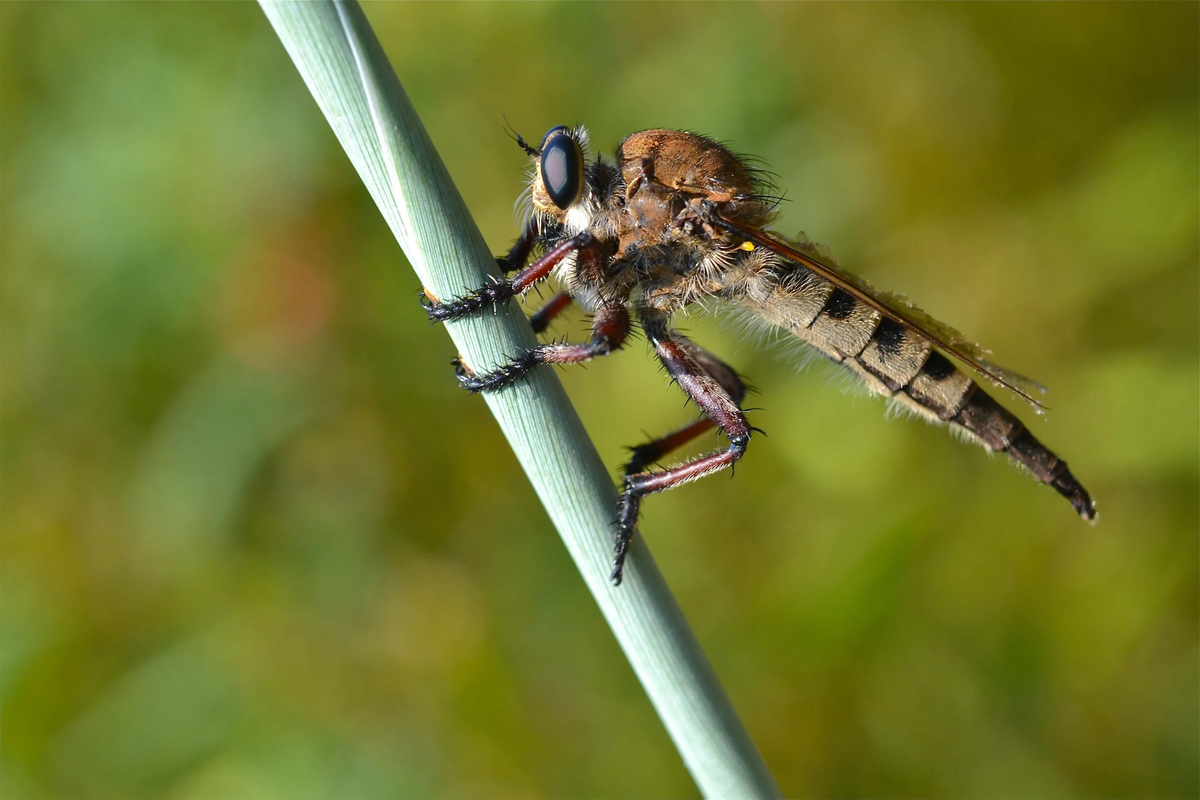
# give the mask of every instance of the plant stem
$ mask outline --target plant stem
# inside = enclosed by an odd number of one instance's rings
[[[518,385],[484,396],[698,786],[706,797],[779,797],[778,790],[714,674],[644,544],[636,537],[619,589],[608,583],[613,541],[614,485],[552,369],[537,369]],[[438,298],[454,297],[466,287],[481,286],[496,264],[357,3],[351,2],[262,2],[263,9],[427,290]],[[524,316],[510,301],[497,312],[446,325],[466,364],[486,370],[536,343]],[[415,300],[407,313],[419,313]]]

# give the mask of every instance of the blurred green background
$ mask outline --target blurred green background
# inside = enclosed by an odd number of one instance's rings
[[[526,160],[502,130],[504,119],[533,140],[554,124],[586,122],[602,152],[636,129],[675,126],[709,133],[765,160],[788,197],[779,229],[829,243],[843,263],[991,346],[997,361],[1050,384],[1048,418],[1021,415],[1098,499],[1102,524],[1089,529],[1062,499],[1007,464],[916,420],[894,420],[823,366],[797,371],[794,352],[759,345],[719,320],[688,318],[685,329],[753,379],[764,430],[732,480],[717,478],[648,501],[641,529],[785,794],[796,797],[1196,797],[1198,787],[1198,419],[1198,23],[1197,4],[425,4],[369,4],[365,10],[493,250],[503,252],[518,232],[513,211]],[[255,4],[0,4],[2,328],[1,790],[7,798],[688,797],[696,791],[484,405],[454,386],[449,338],[420,312],[416,279]],[[561,374],[606,462],[616,468],[626,446],[692,418],[639,342],[618,357]],[[583,335],[577,316],[554,333]]]

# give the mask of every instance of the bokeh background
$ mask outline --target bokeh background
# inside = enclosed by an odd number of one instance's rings
[[[1198,418],[1198,95],[1197,4],[431,4],[368,4],[366,12],[494,251],[512,242],[525,159],[502,130],[504,119],[532,139],[554,124],[586,122],[603,152],[635,129],[671,126],[707,132],[768,163],[787,197],[779,229],[829,243],[842,262],[991,346],[998,361],[1050,384],[1049,416],[1024,418],[1095,494],[1103,520],[1089,529],[1062,499],[1007,464],[916,420],[887,420],[883,403],[848,392],[843,379],[717,320],[689,318],[687,330],[754,380],[761,437],[737,471],[648,501],[641,529],[785,794],[796,797],[1196,797],[1198,786]],[[0,788],[7,798],[687,797],[697,792],[482,402],[455,388],[450,340],[417,307],[418,283],[256,4],[1,4],[0,16],[0,206],[3,320]],[[626,446],[692,417],[639,343],[616,358],[561,374],[602,454],[616,470]],[[582,335],[577,317],[554,332]]]

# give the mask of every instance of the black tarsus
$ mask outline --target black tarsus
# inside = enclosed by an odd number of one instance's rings
[[[519,379],[539,363],[536,358],[536,349],[527,352],[509,361],[494,371],[487,373],[471,373],[458,357],[452,361],[457,379],[461,387],[473,393],[497,390]]]
[[[495,370],[487,373],[472,373],[461,362],[456,360],[456,373],[460,386],[473,393],[492,391],[504,388],[520,379],[539,364],[572,364],[584,362],[610,354],[621,347],[627,337],[629,329],[629,315],[624,305],[616,304],[602,307],[595,313],[592,338],[586,343],[551,343],[541,344],[510,360]]]
[[[421,294],[421,304],[432,322],[442,322],[458,319],[474,313],[487,306],[495,307],[500,302],[514,296],[516,292],[511,281],[493,278],[492,282],[463,296],[447,302],[437,302],[430,299],[427,294]]]
[[[532,264],[523,268],[511,279],[494,279],[492,283],[453,300],[443,302],[432,300],[425,294],[421,302],[430,320],[437,322],[454,320],[475,313],[488,306],[494,307],[502,301],[524,292],[535,284],[548,277],[553,270],[568,254],[595,246],[595,237],[590,233],[585,231],[574,236],[550,250]]]

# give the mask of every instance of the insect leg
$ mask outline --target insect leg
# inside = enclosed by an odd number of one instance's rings
[[[524,267],[529,257],[538,232],[536,219],[530,218],[527,223],[521,235],[515,242],[506,256],[497,257],[496,261],[505,274],[518,270]]]
[[[674,380],[729,439],[728,447],[661,471],[627,474],[618,504],[617,517],[617,536],[611,581],[620,584],[623,564],[633,535],[642,497],[676,487],[732,465],[743,455],[749,442],[751,429],[735,399],[723,384],[704,368],[694,355],[697,348],[682,335],[667,329],[664,322],[643,317],[643,326],[660,360]]]
[[[526,291],[534,284],[546,278],[560,262],[570,254],[592,247],[596,240],[591,233],[584,231],[570,238],[553,248],[532,264],[522,269],[511,279],[497,280],[458,299],[442,302],[423,297],[422,304],[431,320],[437,322],[457,319],[477,312],[487,306],[494,306],[504,300]]]
[[[658,462],[665,456],[715,427],[716,423],[711,419],[704,417],[663,436],[630,448],[632,456],[622,469],[626,475],[645,471],[649,466]]]
[[[560,364],[579,363],[610,354],[621,346],[627,338],[629,330],[629,312],[623,304],[611,304],[599,308],[595,314],[591,340],[585,343],[550,343],[538,345],[509,363],[490,373],[470,374],[462,364],[456,361],[456,373],[461,386],[471,392],[490,391],[502,388],[521,378],[534,367],[540,364]]]
[[[536,335],[545,331],[556,317],[571,304],[573,297],[567,292],[558,292],[549,301],[530,317],[530,323]]]
[[[538,224],[532,217],[527,223],[521,235],[515,242],[506,256],[498,256],[496,260],[499,267],[507,274],[525,267],[538,234]],[[568,292],[560,292],[529,318],[535,334],[540,334],[546,330],[555,317],[571,303],[572,299]]]
[[[711,418],[705,417],[661,437],[631,448],[632,456],[623,469],[626,474],[641,472],[677,448],[681,447],[700,435],[714,428],[716,424]],[[685,339],[684,344],[689,355],[728,392],[734,402],[740,407],[747,391],[746,385],[733,369],[710,352]]]

